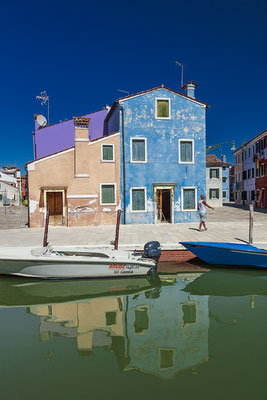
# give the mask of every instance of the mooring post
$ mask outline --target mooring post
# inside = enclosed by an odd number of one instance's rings
[[[121,210],[118,210],[117,214],[116,229],[115,240],[114,245],[114,249],[117,250],[118,250],[119,234],[120,222],[121,214]]]
[[[252,244],[253,242],[253,226],[254,208],[253,204],[250,204],[249,207],[249,244]]]
[[[47,239],[48,237],[48,233],[49,219],[49,215],[50,213],[48,209],[47,212],[45,222],[45,227],[44,234],[43,243],[43,247],[47,247],[48,245]]]

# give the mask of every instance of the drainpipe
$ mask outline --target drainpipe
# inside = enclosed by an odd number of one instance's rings
[[[124,108],[117,102],[118,107],[121,112],[122,118],[122,152],[123,170],[123,223],[125,226],[126,222],[126,199],[125,195],[126,191],[126,187],[125,168],[125,147],[124,128]]]

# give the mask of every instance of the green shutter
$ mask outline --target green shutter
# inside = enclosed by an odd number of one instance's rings
[[[217,178],[221,177],[219,175],[219,169],[216,169],[216,178]]]
[[[219,189],[216,189],[216,198],[219,199]]]
[[[209,189],[209,198],[212,199],[212,189]]]
[[[113,146],[111,145],[103,145],[102,152],[103,150],[102,158],[103,156],[103,161],[112,161],[113,159]]]
[[[113,184],[109,185],[102,185],[102,204],[114,204],[115,202],[115,189]]]
[[[169,100],[157,100],[157,117],[160,118],[168,118],[169,116]]]

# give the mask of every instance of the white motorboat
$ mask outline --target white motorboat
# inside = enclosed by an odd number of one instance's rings
[[[0,249],[0,274],[49,279],[69,279],[110,277],[137,276],[142,276],[146,275],[152,270],[156,270],[157,264],[161,251],[159,242],[148,242],[144,248],[144,252],[140,253],[109,249],[105,250],[99,249],[92,249],[88,247],[74,246],[20,247],[7,247]]]

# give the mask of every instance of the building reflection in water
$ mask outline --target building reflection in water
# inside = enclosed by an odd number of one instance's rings
[[[80,302],[35,306],[30,306],[28,310],[39,317],[39,328],[40,340],[48,340],[55,336],[62,336],[68,338],[76,338],[79,355],[91,355],[97,347],[107,348],[114,352],[121,370],[127,371],[136,369],[166,379],[171,379],[178,373],[184,370],[194,368],[208,360],[208,337],[209,321],[208,296],[195,296],[183,291],[186,286],[201,274],[188,274],[162,278],[162,287],[135,294],[85,300]]]

